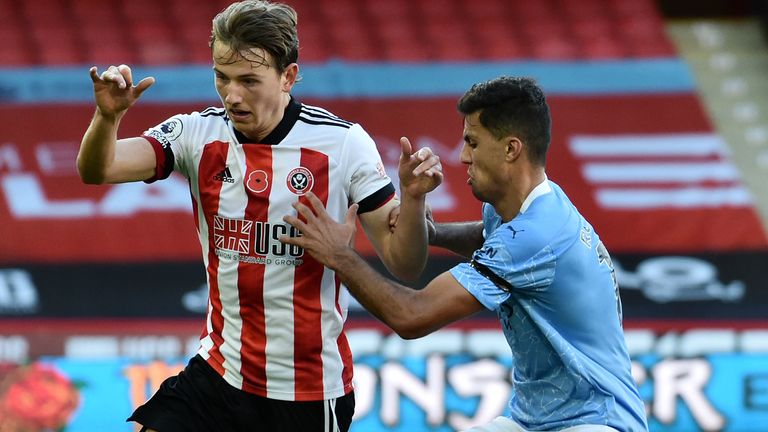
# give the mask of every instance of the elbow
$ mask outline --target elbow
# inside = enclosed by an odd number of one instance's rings
[[[407,283],[414,283],[418,281],[426,267],[426,259],[424,262],[410,263],[405,263],[408,265],[403,265],[388,267],[388,271],[394,276],[400,280]]]
[[[418,281],[421,272],[409,271],[401,271],[399,272],[392,272],[394,276],[403,282],[408,283],[414,283]]]
[[[97,185],[104,184],[106,180],[106,176],[102,173],[98,171],[88,168],[78,157],[77,164],[77,170],[80,178],[83,183],[88,184]]]
[[[80,176],[81,180],[84,184],[95,185],[100,185],[105,183],[105,177],[88,173],[80,172]]]
[[[430,333],[422,329],[417,327],[399,327],[396,329],[394,329],[397,335],[401,338],[405,340],[411,340],[420,338],[425,336]]]
[[[396,319],[392,319],[387,323],[392,330],[401,338],[407,340],[417,339],[425,336],[431,333],[432,331],[421,319],[419,312],[412,310],[403,310],[401,314]]]

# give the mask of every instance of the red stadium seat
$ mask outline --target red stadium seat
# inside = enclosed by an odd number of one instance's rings
[[[632,56],[632,52],[623,44],[615,38],[607,36],[600,38],[594,38],[586,40],[582,40],[580,43],[581,47],[581,54],[583,58],[595,60],[618,59]]]
[[[469,21],[475,23],[481,22],[484,24],[476,27],[483,27],[486,21],[507,20],[510,11],[514,9],[506,0],[485,0],[481,1],[469,0],[463,0],[461,5],[467,16],[471,17]],[[511,20],[506,22],[511,25]]]
[[[518,35],[506,19],[493,19],[485,22],[484,25],[473,28],[481,57],[490,60],[505,60],[525,58],[529,55],[528,44],[523,42],[522,38]]]
[[[28,66],[37,63],[37,61],[33,56],[33,50],[29,49],[26,45],[14,45],[0,44],[0,64],[4,67],[17,67]]]
[[[561,61],[578,59],[580,56],[579,50],[572,40],[562,36],[556,35],[545,35],[532,42],[532,54],[535,59],[551,61]]]
[[[421,19],[425,22],[430,20],[441,19],[447,19],[462,18],[462,16],[456,0],[421,0],[414,3],[414,7],[418,8],[421,15]]]
[[[300,51],[299,59],[301,63],[307,62],[311,63],[316,62],[321,62],[328,58],[331,52],[326,30],[324,27],[313,21],[306,21],[299,28],[299,39]]]
[[[18,2],[19,8],[21,15],[25,17],[27,21],[35,25],[61,24],[69,15],[69,9],[62,0],[47,0],[42,3],[33,1]]]
[[[114,5],[100,0],[70,0],[70,10],[78,25],[90,23],[99,23],[104,24],[122,21],[122,14]]]
[[[506,0],[295,0],[288,2],[299,12],[299,31],[302,62],[321,62],[334,58],[356,61],[445,61],[500,60],[528,58],[547,60],[599,59],[674,56],[676,51],[666,34],[663,20],[654,0],[544,0],[513,2]],[[59,64],[122,62],[140,61],[167,65],[177,62],[210,63],[209,37],[212,17],[230,4],[232,0],[215,0],[195,3],[188,0],[118,0],[110,4],[100,0],[40,0],[24,2],[0,0],[0,40],[12,47],[3,49],[2,58],[12,65],[26,59],[32,63]],[[10,51],[21,50],[15,30],[28,42],[28,52],[15,55]]]
[[[135,51],[132,47],[128,47],[123,44],[99,43],[95,43],[87,47],[86,54],[88,59],[86,63],[98,66],[101,70],[111,65],[118,65],[122,64],[135,65],[138,61]]]
[[[413,13],[413,2],[405,0],[389,0],[385,1],[377,0],[365,0],[361,2],[366,13],[370,17],[374,20],[384,19],[389,20],[408,19]]]

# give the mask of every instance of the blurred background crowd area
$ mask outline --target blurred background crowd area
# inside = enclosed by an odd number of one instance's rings
[[[676,55],[679,51],[666,35],[667,19],[708,16],[712,18],[756,16],[764,12],[762,2],[743,0],[732,1],[568,0],[509,1],[499,0],[298,0],[290,2],[300,15],[301,58],[303,62],[321,62],[334,59],[358,62],[371,61],[473,61],[521,59],[556,60],[639,58]],[[97,0],[37,0],[25,2],[2,0],[0,4],[0,64],[7,66],[55,66],[92,63],[109,64],[115,63],[169,65],[211,62],[205,41],[210,34],[211,17],[231,2],[224,0],[214,0],[192,4],[185,0],[124,0],[108,3]]]
[[[462,63],[523,61],[580,62],[683,57],[693,69],[699,90],[713,119],[735,152],[734,159],[754,193],[764,220],[768,220],[768,196],[759,179],[768,169],[766,118],[768,89],[764,78],[768,65],[764,40],[768,9],[764,0],[709,1],[641,0],[547,0],[525,1],[489,0],[297,0],[289,3],[299,12],[300,60],[301,64],[321,64],[337,60],[354,63],[388,62],[405,63]],[[121,64],[153,66],[209,65],[211,55],[207,44],[212,16],[231,2],[215,0],[191,4],[185,0],[124,0],[108,3],[98,0],[38,0],[23,2],[0,0],[0,65],[4,68],[50,67]]]

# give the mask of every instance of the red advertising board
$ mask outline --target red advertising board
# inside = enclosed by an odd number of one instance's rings
[[[550,98],[553,120],[553,137],[547,172],[550,179],[560,184],[598,231],[613,252],[637,253],[718,252],[768,249],[765,231],[734,165],[728,159],[727,145],[714,133],[696,95],[682,94],[614,96],[555,96]],[[74,169],[77,147],[94,109],[88,105],[0,105],[0,263],[197,260],[200,256],[185,179],[177,176],[156,184],[82,185]],[[442,158],[446,182],[428,198],[438,220],[477,220],[480,206],[466,184],[466,167],[459,162],[462,121],[455,109],[455,97],[424,99],[305,101],[326,107],[338,115],[361,123],[376,140],[390,175],[396,176],[399,136],[408,136],[417,147],[431,146]],[[134,135],[176,113],[199,110],[205,107],[191,104],[156,105],[139,103],[125,118],[120,132],[125,137]],[[371,254],[367,241],[357,242],[363,253]]]

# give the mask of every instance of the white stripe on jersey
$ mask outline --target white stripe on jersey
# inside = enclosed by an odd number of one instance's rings
[[[287,271],[283,266],[273,265],[266,267],[264,280],[269,281],[269,285],[264,287],[264,310],[266,330],[266,351],[268,386],[267,397],[284,399],[286,395],[285,383],[292,383],[291,390],[294,386],[294,318],[293,295],[295,271]],[[268,216],[270,221],[280,221],[284,215],[296,213],[291,204],[297,200],[297,195],[281,192],[281,188],[273,187],[270,194]],[[300,166],[300,152],[279,151],[282,149],[273,148],[273,159],[272,168],[274,181],[286,179],[292,168]]]
[[[239,262],[235,260],[219,259],[218,268],[218,282],[221,304],[238,305],[236,308],[221,308],[224,319],[222,333],[224,341],[219,350],[224,357],[225,379],[239,389],[242,389],[243,379],[241,372],[242,363],[241,352],[242,345],[241,332],[243,325],[242,319],[239,313],[239,293],[238,289],[225,289],[229,286],[237,286],[239,273]],[[234,188],[233,193],[227,195],[225,199],[220,197],[218,214],[237,215],[239,219],[244,219],[247,202],[247,195],[244,191],[245,185],[241,184],[238,188]],[[245,158],[241,148],[236,149],[231,146],[227,154],[227,165],[233,167],[240,166],[243,171],[245,164]],[[240,193],[234,193],[238,189]]]

